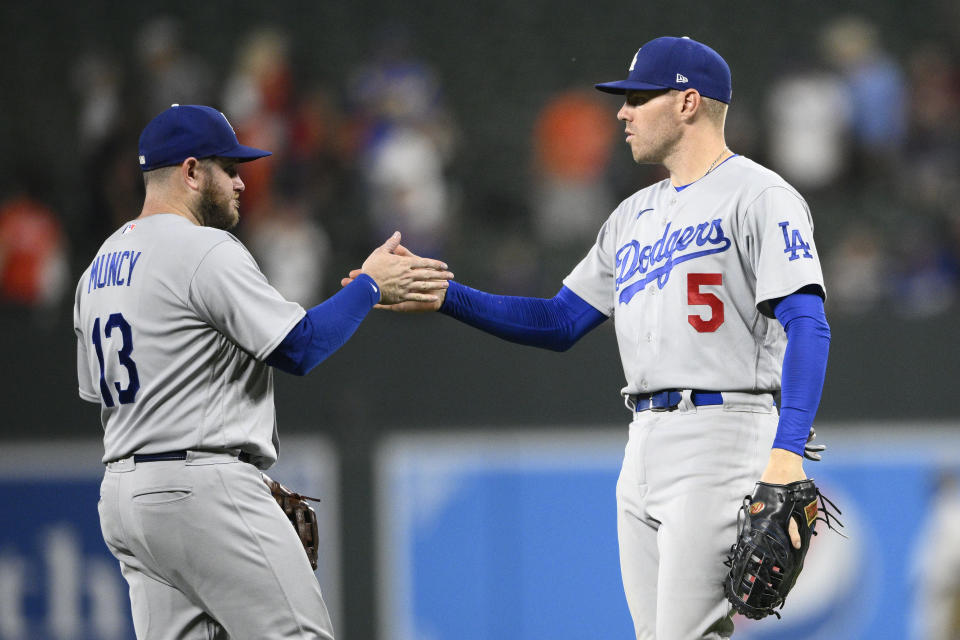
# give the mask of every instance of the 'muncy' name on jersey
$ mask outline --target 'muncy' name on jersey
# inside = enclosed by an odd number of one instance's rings
[[[86,400],[100,403],[106,462],[133,454],[188,449],[242,449],[253,455],[255,464],[264,469],[276,460],[277,448],[272,369],[262,362],[305,314],[301,305],[285,300],[268,282],[245,247],[229,232],[198,226],[175,214],[158,214],[125,225],[106,240],[77,284],[73,324],[77,338],[79,393]]]

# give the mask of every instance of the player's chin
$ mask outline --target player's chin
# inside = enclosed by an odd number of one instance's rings
[[[654,164],[658,164],[659,160],[655,156],[650,150],[635,145],[631,145],[632,156],[635,163],[641,165]]]
[[[221,216],[211,222],[211,226],[228,231],[236,227],[240,218],[238,208],[232,207],[228,210],[223,211]]]
[[[649,154],[638,148],[634,146],[631,146],[631,150],[633,159],[636,164],[650,164],[651,162]]]

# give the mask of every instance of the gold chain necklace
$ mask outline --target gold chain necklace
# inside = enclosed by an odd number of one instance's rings
[[[729,151],[728,147],[725,147],[717,157],[711,164],[703,176],[701,176],[701,179],[707,175],[712,171],[723,156],[723,155]]]

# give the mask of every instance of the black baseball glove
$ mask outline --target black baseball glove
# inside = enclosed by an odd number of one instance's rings
[[[320,499],[302,495],[292,491],[263,473],[261,473],[264,481],[270,490],[272,495],[292,524],[300,539],[313,570],[318,568],[318,529],[316,513],[307,501],[311,500],[319,503]]]
[[[776,608],[782,608],[787,595],[793,587],[802,569],[812,535],[816,535],[815,526],[817,520],[825,522],[830,529],[834,529],[831,520],[842,526],[825,507],[827,503],[839,514],[839,509],[819,492],[811,478],[783,485],[758,482],[752,496],[746,496],[738,516],[738,540],[731,548],[726,564],[730,570],[724,582],[725,595],[739,614],[752,619],[761,619],[771,614],[781,617]],[[797,522],[802,546],[797,550],[791,543],[788,529],[790,517]],[[818,515],[818,497],[822,508],[823,518]]]

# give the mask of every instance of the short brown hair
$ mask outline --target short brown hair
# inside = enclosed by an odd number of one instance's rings
[[[716,124],[721,127],[723,126],[728,108],[728,105],[720,101],[702,96],[701,97],[701,104],[707,117]]]
[[[171,166],[161,167],[149,171],[143,172],[144,185],[148,186],[152,183],[166,180],[178,167],[178,165]]]

